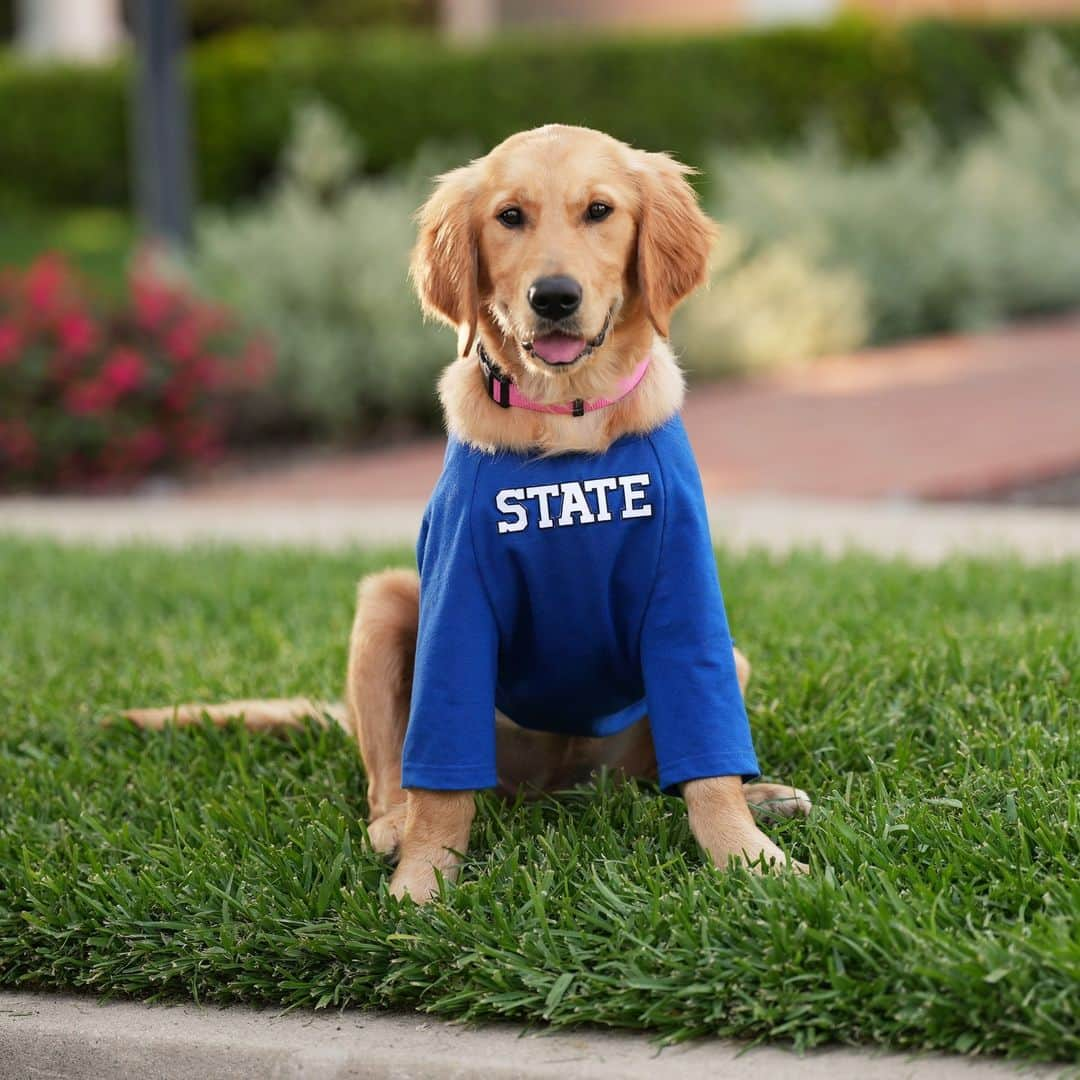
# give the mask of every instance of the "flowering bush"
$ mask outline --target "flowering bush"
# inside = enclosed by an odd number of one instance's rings
[[[243,334],[227,311],[198,299],[160,278],[146,258],[136,261],[127,302],[118,311],[100,311],[62,257],[47,254],[25,271],[0,274],[0,489],[35,487],[67,489],[126,486],[153,471],[215,459],[224,443],[226,425],[243,393],[263,384],[273,360],[264,341]]]

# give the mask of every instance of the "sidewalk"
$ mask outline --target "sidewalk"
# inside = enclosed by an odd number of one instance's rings
[[[710,521],[715,542],[735,552],[758,548],[781,554],[795,549],[816,548],[833,557],[850,549],[932,565],[953,553],[980,555],[1014,555],[1031,562],[1080,557],[1080,515],[1079,511],[957,504],[921,504],[900,500],[870,501],[739,495],[709,500]],[[67,542],[114,544],[145,541],[175,547],[208,542],[239,543],[256,546],[288,546],[335,550],[357,545],[413,548],[424,507],[424,500],[366,498],[352,501],[230,500],[143,497],[123,499],[49,499],[27,498],[0,500],[0,535],[47,536]]]
[[[414,1015],[325,1010],[318,1012],[184,1006],[149,1006],[63,995],[0,993],[0,1080],[21,1080],[33,1076],[94,1080],[139,1076],[160,1080],[222,1080],[332,1078],[447,1080],[542,1078],[561,1080],[653,1080],[658,1076],[692,1080],[876,1080],[988,1080],[1061,1074],[1062,1069],[1027,1067],[1021,1075],[1015,1063],[933,1055],[912,1057],[839,1048],[798,1056],[786,1050],[764,1047],[747,1050],[732,1041],[706,1040],[660,1050],[646,1036],[593,1030],[551,1033],[540,1028],[527,1035],[512,1024],[466,1027]]]

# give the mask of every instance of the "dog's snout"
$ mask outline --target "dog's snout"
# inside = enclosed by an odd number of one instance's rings
[[[527,294],[529,303],[534,311],[543,318],[555,321],[571,316],[580,306],[582,298],[582,287],[574,278],[562,275],[539,278],[530,286]]]

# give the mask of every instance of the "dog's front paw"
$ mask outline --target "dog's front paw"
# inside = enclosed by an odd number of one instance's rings
[[[770,796],[783,791],[789,799],[796,790],[775,785],[761,785],[758,791],[749,790],[758,785],[744,785],[739,775],[688,780],[681,789],[687,806],[690,826],[697,841],[717,866],[725,869],[733,860],[747,865],[756,872],[789,865],[797,872],[808,872],[806,865],[789,860],[783,851],[755,825],[749,806],[755,794]],[[799,792],[807,804],[804,793]]]
[[[434,868],[430,863],[419,860],[410,859],[401,861],[394,873],[389,886],[391,895],[400,900],[407,896],[420,905],[425,904],[438,895],[438,883]]]
[[[809,873],[807,865],[789,858],[769,837],[759,830],[753,828],[734,836],[715,836],[706,848],[707,854],[718,867],[725,868],[735,862],[748,866],[753,873],[762,873],[771,870],[778,870],[788,866],[797,873]]]

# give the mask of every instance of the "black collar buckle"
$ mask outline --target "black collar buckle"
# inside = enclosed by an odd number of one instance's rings
[[[488,395],[503,409],[511,407],[510,394],[512,379],[500,369],[496,363],[492,361],[482,343],[478,341],[478,355],[481,369],[484,375]],[[496,392],[496,383],[499,389]]]

